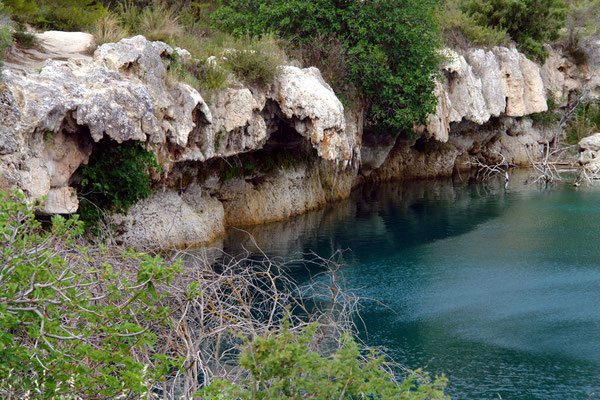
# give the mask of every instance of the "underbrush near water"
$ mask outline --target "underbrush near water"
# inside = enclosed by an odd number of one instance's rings
[[[575,107],[572,114],[568,120],[566,126],[566,135],[567,143],[572,144],[577,144],[582,139],[600,131],[600,101],[596,100],[582,99]]]
[[[140,200],[146,198],[151,194],[152,174],[159,173],[160,168],[153,153],[147,150],[140,144],[136,142],[129,142],[118,145],[110,141],[104,140],[90,158],[89,162],[81,167],[79,171],[80,181],[78,187],[78,194],[80,203],[79,210],[82,219],[89,227],[93,227],[105,212],[125,213],[130,207]]]
[[[114,245],[109,236],[93,243],[84,240],[79,219],[55,216],[46,230],[34,216],[39,204],[26,202],[22,194],[0,192],[0,375],[0,396],[4,399],[159,399],[223,398],[234,399],[274,398],[318,398],[443,399],[444,378],[432,380],[426,374],[399,369],[378,353],[364,349],[352,339],[352,317],[358,306],[358,299],[340,287],[339,268],[334,258],[304,257],[294,263],[309,263],[323,271],[324,276],[309,287],[298,288],[284,273],[285,265],[269,258],[260,252],[233,257],[221,252],[173,252],[157,255],[129,250]]]

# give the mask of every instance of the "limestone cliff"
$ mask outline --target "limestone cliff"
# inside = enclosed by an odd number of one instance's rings
[[[164,171],[153,195],[134,206],[127,215],[114,216],[118,234],[127,242],[150,246],[170,245],[181,246],[214,240],[229,225],[247,225],[283,219],[349,196],[352,188],[364,181],[448,176],[470,166],[470,160],[494,161],[501,153],[512,164],[525,165],[546,143],[554,140],[558,132],[534,125],[526,116],[547,110],[546,99],[549,93],[568,93],[592,82],[595,70],[585,72],[587,79],[579,86],[573,84],[578,69],[554,52],[542,68],[512,48],[472,49],[462,53],[445,50],[448,61],[443,68],[444,79],[437,84],[438,110],[413,138],[404,134],[376,136],[364,131],[361,110],[346,110],[316,68],[283,67],[274,83],[261,87],[247,87],[238,82],[207,101],[193,87],[170,78],[166,68],[175,50],[162,42],[151,42],[140,36],[97,47],[92,56],[84,51],[91,45],[91,37],[80,34],[46,33],[39,37],[46,53],[14,56],[3,72],[4,89],[0,93],[0,189],[19,188],[31,198],[46,196],[45,213],[74,213],[78,206],[74,185],[79,167],[86,162],[101,140],[143,142],[158,155]],[[222,166],[236,167],[243,155],[262,167],[223,179]],[[292,153],[294,162],[273,166],[267,160],[279,151]],[[67,58],[55,49],[68,41]]]

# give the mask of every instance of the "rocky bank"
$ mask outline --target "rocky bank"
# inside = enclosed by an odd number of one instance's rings
[[[524,165],[540,155],[544,146],[556,139],[561,132],[535,124],[528,116],[546,111],[549,95],[568,101],[570,94],[586,89],[591,93],[600,89],[600,69],[592,63],[581,68],[553,50],[545,66],[539,66],[512,48],[472,49],[460,53],[445,49],[448,61],[442,68],[444,79],[435,87],[439,100],[436,114],[412,138],[404,134],[374,135],[364,126],[361,110],[346,110],[316,68],[283,67],[273,84],[250,88],[238,82],[207,100],[191,86],[175,81],[166,71],[174,52],[185,58],[186,52],[139,36],[100,46],[91,55],[92,37],[81,33],[46,32],[40,36],[41,48],[34,54],[14,53],[3,72],[4,87],[0,94],[0,189],[21,189],[30,199],[46,196],[43,213],[75,213],[78,207],[76,192],[77,172],[101,143],[115,145],[130,141],[142,142],[157,155],[163,171],[155,186],[153,195],[134,206],[127,215],[113,216],[119,237],[125,242],[142,246],[185,246],[212,241],[224,232],[226,226],[249,225],[281,220],[350,196],[351,189],[366,181],[449,176],[472,167],[472,159],[493,163],[503,157],[513,165]]]

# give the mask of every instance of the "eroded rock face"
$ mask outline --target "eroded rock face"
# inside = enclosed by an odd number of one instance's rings
[[[593,72],[578,75],[580,69],[554,53],[542,68],[510,48],[470,49],[461,54],[446,49],[449,60],[443,69],[445,79],[437,84],[438,108],[424,129],[414,136],[363,137],[363,116],[361,110],[346,110],[315,68],[282,67],[281,73],[271,85],[249,88],[239,83],[213,96],[207,104],[197,90],[185,84],[174,82],[167,74],[168,55],[176,51],[185,58],[191,55],[160,42],[151,42],[140,36],[99,47],[91,56],[81,50],[88,37],[80,36],[64,50],[79,56],[68,60],[46,60],[41,69],[8,66],[3,74],[7,90],[0,92],[0,189],[21,188],[31,199],[46,195],[45,213],[73,213],[78,207],[72,186],[77,168],[87,162],[96,142],[107,138],[117,143],[133,140],[149,144],[160,156],[165,176],[182,166],[200,171],[207,165],[215,166],[218,160],[232,161],[242,154],[275,147],[295,146],[306,157],[292,166],[226,179],[213,172],[195,174],[196,181],[160,190],[133,207],[127,215],[113,217],[122,241],[142,246],[184,246],[213,240],[229,225],[249,225],[284,219],[349,196],[359,181],[441,177],[470,168],[472,159],[496,163],[501,153],[511,164],[522,165],[539,155],[544,145],[558,133],[535,125],[525,116],[546,110],[547,93],[571,93],[585,76],[591,83]],[[54,33],[43,36],[47,49],[70,36]]]
[[[482,126],[492,118],[504,115],[512,117],[520,117],[540,112],[547,111],[545,92],[540,67],[515,50],[503,47],[497,47],[491,50],[474,49],[468,50],[464,56],[448,49],[444,50],[445,56],[450,59],[442,69],[445,80],[437,85],[436,91],[439,101],[435,115],[430,116],[428,120],[427,135],[441,142],[446,142],[450,137],[451,122],[470,121]]]
[[[241,178],[233,179],[222,185],[218,191],[218,198],[223,204],[225,212],[225,224],[229,226],[250,225],[282,220],[322,206],[329,202],[347,198],[351,192],[356,174],[353,170],[345,169],[329,161],[324,160],[307,164],[303,163],[287,169],[280,169],[256,183]]]
[[[197,91],[184,84],[168,83],[163,57],[174,51],[164,43],[147,41],[144,37],[139,36],[114,44],[106,44],[98,48],[92,58],[79,58],[66,61],[46,60],[44,67],[37,71],[6,68],[2,73],[6,89],[3,94],[0,112],[4,122],[0,127],[0,161],[15,166],[15,187],[22,190],[32,198],[49,195],[48,206],[53,212],[72,213],[77,200],[71,196],[72,189],[66,189],[73,174],[82,163],[86,163],[92,150],[91,141],[98,142],[105,136],[118,143],[131,140],[161,144],[171,143],[184,145],[190,132],[194,127],[195,112],[202,114],[206,120],[210,120],[210,111]],[[55,32],[39,35],[43,46],[55,46],[59,43],[68,42],[69,35]],[[81,50],[81,40],[64,47],[73,52]],[[59,199],[60,194],[69,194],[69,198]],[[50,44],[43,41],[46,37]]]
[[[345,164],[360,161],[360,140],[362,120],[353,117],[349,136],[346,131],[346,117],[342,105],[316,69],[284,68],[274,84],[259,88],[233,87],[216,95],[210,108],[196,90],[188,85],[175,82],[167,76],[166,59],[174,50],[163,42],[151,42],[140,36],[100,46],[93,54],[64,61],[48,59],[40,70],[31,69],[34,64],[20,63],[20,68],[6,68],[2,74],[7,89],[0,94],[0,115],[4,123],[0,127],[0,161],[4,167],[0,171],[0,184],[21,189],[32,198],[49,195],[51,189],[67,188],[76,169],[88,160],[94,142],[107,138],[117,143],[133,140],[156,145],[167,173],[175,162],[208,160],[218,157],[226,157],[261,149],[282,119],[296,128],[317,151],[322,158]],[[90,46],[90,36],[78,33],[48,32],[38,36],[48,58],[53,54],[79,54]],[[52,202],[52,209],[59,212],[58,204],[67,204],[62,212],[73,212],[70,198]],[[52,197],[56,200],[56,193],[72,193],[70,189],[54,191]]]
[[[184,196],[190,203],[186,202],[176,191],[156,191],[150,197],[139,202],[125,215],[115,215],[111,217],[116,227],[116,233],[121,240],[131,246],[155,248],[166,247],[185,247],[212,241],[224,232],[224,215],[222,203],[200,192]]]
[[[297,132],[308,138],[322,158],[329,160],[351,160],[353,156],[351,145],[348,141],[345,133],[346,125],[343,106],[330,87],[323,79],[318,69],[313,67],[304,69],[288,66],[283,68],[273,87],[273,91],[269,97],[276,101],[285,117],[292,121]]]

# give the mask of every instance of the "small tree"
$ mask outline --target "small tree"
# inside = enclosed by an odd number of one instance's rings
[[[79,190],[80,204],[79,212],[84,222],[88,224],[94,224],[100,217],[103,211],[123,213],[139,200],[146,198],[151,194],[151,188],[152,180],[150,174],[151,170],[159,168],[154,153],[144,149],[140,143],[130,142],[119,145],[105,142],[103,147],[93,153],[88,164],[83,166],[80,171],[81,181]]]

